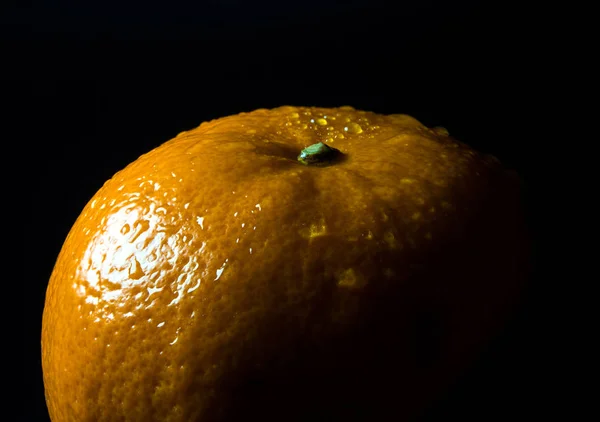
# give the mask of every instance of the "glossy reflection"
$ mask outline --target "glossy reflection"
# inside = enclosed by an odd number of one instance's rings
[[[78,295],[84,298],[84,302],[94,306],[88,310],[99,318],[114,318],[116,314],[131,317],[139,310],[152,307],[157,301],[168,306],[177,305],[184,296],[197,290],[207,273],[207,259],[203,259],[208,244],[189,228],[174,204],[162,203],[142,198],[138,193],[130,193],[112,206],[95,229],[96,234],[90,241],[80,262],[73,287]],[[203,229],[204,216],[196,216],[196,222]],[[91,209],[98,207],[103,210],[104,203],[93,203]],[[170,269],[177,270],[177,276],[174,283]],[[154,190],[160,189],[160,184],[153,183]],[[170,299],[164,304],[166,296]],[[188,253],[193,249],[195,253]]]
[[[418,395],[436,383],[433,375],[461,369],[452,358],[480,337],[488,316],[507,302],[513,280],[517,280],[522,236],[519,232],[518,195],[497,166],[450,138],[444,130],[430,130],[408,115],[383,116],[346,107],[335,109],[285,107],[274,110],[258,110],[201,124],[144,155],[107,182],[84,209],[65,242],[50,280],[43,324],[43,367],[49,410],[52,418],[88,422],[106,419],[140,421],[203,421],[261,419],[284,420],[291,409],[305,409],[305,404],[360,403],[372,398],[371,408],[403,413]],[[422,312],[450,316],[445,333],[456,338],[431,343],[443,359],[414,360],[412,339],[429,345],[423,335],[413,335],[414,321]],[[330,143],[348,158],[325,167],[304,166],[296,159],[304,148],[319,143]],[[394,389],[383,388],[369,375],[385,373]]]

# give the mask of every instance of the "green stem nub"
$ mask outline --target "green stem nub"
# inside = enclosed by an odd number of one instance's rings
[[[305,165],[322,166],[327,165],[336,160],[342,155],[341,151],[331,147],[321,142],[309,146],[302,150],[300,154],[297,158],[299,162]]]

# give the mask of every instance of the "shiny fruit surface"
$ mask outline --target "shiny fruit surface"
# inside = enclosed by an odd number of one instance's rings
[[[68,235],[49,281],[43,318],[42,359],[47,404],[52,421],[175,421],[300,420],[404,420],[416,414],[468,361],[509,308],[525,278],[528,253],[519,179],[494,160],[451,138],[443,128],[429,129],[407,115],[382,115],[350,108],[283,107],[257,110],[204,123],[145,154],[109,179],[87,204]]]

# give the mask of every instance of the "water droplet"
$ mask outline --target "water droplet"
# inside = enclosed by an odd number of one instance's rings
[[[339,274],[337,284],[338,286],[351,289],[355,288],[359,288],[364,286],[365,282],[364,278],[359,274],[356,273],[353,268],[348,268]]]
[[[306,227],[300,230],[300,234],[305,238],[311,239],[312,238],[323,236],[327,233],[327,228],[324,219],[320,219],[319,223],[314,223],[309,226],[311,227]]]
[[[215,280],[218,280],[221,276],[227,263],[228,259],[227,258],[220,268],[216,270],[216,276]]]
[[[354,286],[356,282],[356,278],[353,268],[348,268],[350,269],[347,269],[343,272],[342,273],[338,279],[338,283],[337,283],[339,286],[350,287]]]
[[[123,235],[127,234],[130,230],[130,225],[128,224],[124,224],[121,229],[120,231]]]
[[[298,118],[299,116],[300,115],[296,112],[294,112],[290,114],[289,117],[292,118]]]
[[[323,118],[320,118],[316,120],[316,122],[318,125],[323,126],[327,125],[327,120]]]
[[[363,132],[362,127],[358,124],[354,122],[350,122],[345,128],[344,126],[344,131],[349,132],[347,133],[359,134]]]
[[[446,128],[442,127],[436,127],[432,129],[437,135],[444,136],[449,136],[449,132]]]
[[[396,239],[393,233],[391,232],[386,232],[384,235],[384,241],[388,244],[390,248],[395,248],[396,244]]]
[[[256,130],[254,129],[250,129],[245,132],[248,134],[255,134],[256,132]]]

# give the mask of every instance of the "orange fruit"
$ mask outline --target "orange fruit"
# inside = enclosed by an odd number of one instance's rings
[[[67,237],[50,278],[43,317],[42,361],[47,404],[52,421],[234,421],[256,417],[262,420],[402,420],[414,415],[471,360],[478,346],[502,319],[525,279],[528,251],[518,178],[496,161],[451,138],[443,128],[429,129],[407,115],[383,115],[346,108],[283,107],[236,115],[204,123],[150,151],[113,176],[86,205]]]

